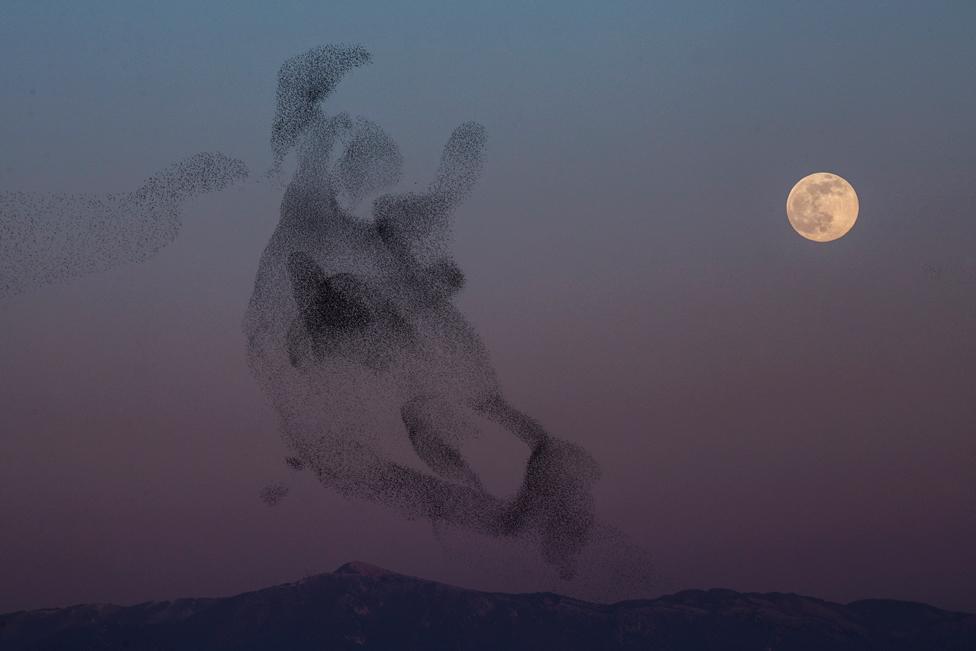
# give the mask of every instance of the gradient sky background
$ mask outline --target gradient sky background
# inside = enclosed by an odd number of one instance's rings
[[[976,192],[976,4],[969,2],[865,2],[481,3],[234,3],[4,2],[0,17],[0,190],[111,192],[135,188],[151,173],[190,153],[217,149],[266,170],[277,66],[287,57],[326,42],[360,42],[374,52],[374,63],[345,79],[329,108],[367,114],[397,138],[407,162],[407,184],[429,178],[448,132],[464,119],[483,122],[489,134],[486,174],[458,218],[454,251],[469,280],[459,304],[482,332],[511,400],[559,435],[589,448],[605,469],[597,496],[600,514],[650,550],[662,577],[647,596],[692,587],[798,592],[835,600],[890,596],[976,612],[976,227],[972,215]],[[277,220],[280,190],[251,183],[188,204],[181,237],[152,260],[16,297],[0,308],[0,611],[99,601],[118,602],[230,593],[290,580],[357,558],[411,574],[490,589],[534,589],[533,581],[444,555],[426,522],[408,522],[378,506],[344,501],[306,476],[288,474],[274,414],[246,368],[240,324],[261,251]],[[848,178],[860,195],[861,215],[850,235],[826,246],[810,243],[792,232],[784,215],[785,196],[798,177],[827,170]],[[274,509],[257,499],[262,485],[289,479],[293,493]],[[481,461],[501,479],[506,457],[489,449]]]

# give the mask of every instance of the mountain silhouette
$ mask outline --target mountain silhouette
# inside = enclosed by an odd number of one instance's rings
[[[513,594],[481,592],[398,574],[366,563],[351,562],[333,572],[227,598],[195,598],[148,602],[132,606],[88,605],[0,614],[0,650],[116,651],[331,650],[558,650],[763,651],[973,651],[976,647],[976,615],[950,612],[919,603],[884,600],[856,601],[845,605],[792,594],[739,593],[731,590],[689,590],[658,598],[600,605],[550,593]]]

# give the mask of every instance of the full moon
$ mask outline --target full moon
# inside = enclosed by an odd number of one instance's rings
[[[807,176],[799,180],[789,192],[786,209],[789,222],[799,235],[810,240],[818,242],[827,242],[835,240],[847,234],[854,225],[858,215],[859,203],[857,195],[850,183],[843,178],[832,173],[818,172]]]

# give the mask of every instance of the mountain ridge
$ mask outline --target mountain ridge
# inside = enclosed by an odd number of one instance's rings
[[[589,602],[549,592],[509,593],[476,591],[402,574],[355,560],[329,572],[228,597],[187,598],[122,606],[110,604],[83,604],[59,608],[0,614],[0,651],[177,649],[181,651],[345,649],[560,649],[567,651],[598,649],[702,650],[837,651],[971,651],[976,648],[976,615],[946,611],[921,603],[870,598],[841,604],[790,593],[742,593],[727,589],[687,590],[661,597],[606,603]]]

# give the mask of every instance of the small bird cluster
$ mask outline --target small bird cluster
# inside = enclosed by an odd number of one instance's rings
[[[183,202],[201,194],[221,190],[249,175],[244,162],[216,153],[204,152],[185,158],[153,175],[134,191],[114,194],[51,194],[16,192],[0,192],[0,299],[42,286],[148,259],[175,239],[180,229]]]

